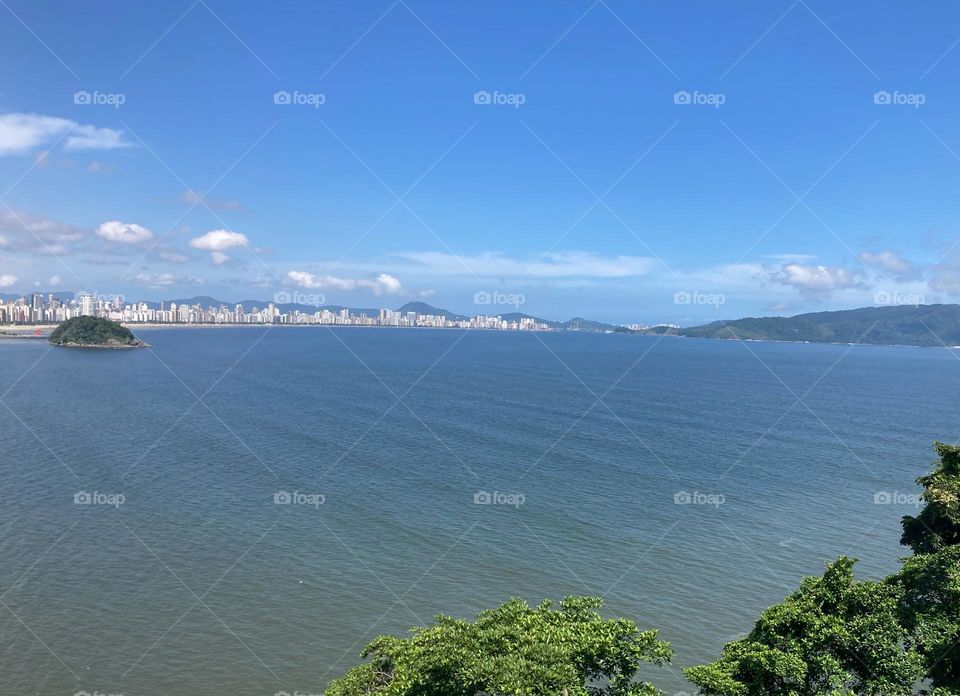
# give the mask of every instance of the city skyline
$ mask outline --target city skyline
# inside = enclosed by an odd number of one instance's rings
[[[311,311],[303,309],[309,306],[295,302],[273,301],[245,301],[238,303],[214,302],[197,302],[197,298],[155,302],[140,301],[128,302],[121,296],[78,292],[68,299],[53,293],[36,293],[0,304],[0,325],[23,325],[56,324],[81,316],[91,316],[129,324],[143,324],[318,325],[405,327],[484,329],[519,331],[551,331],[553,327],[533,317],[522,316],[514,317],[512,312],[479,313],[472,316],[452,315],[448,311],[423,304],[415,310],[379,308],[375,310],[317,305]],[[302,299],[296,297],[274,299]]]

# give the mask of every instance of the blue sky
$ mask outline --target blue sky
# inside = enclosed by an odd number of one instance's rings
[[[960,96],[955,88],[960,62],[960,3],[829,2],[811,0],[707,3],[606,0],[449,3],[430,0],[248,3],[207,0],[138,4],[107,2],[75,4],[6,0],[0,11],[0,55],[8,68],[0,77],[0,291],[83,290],[154,299],[206,294],[229,301],[299,291],[351,306],[397,306],[413,298],[466,313],[514,310],[474,304],[477,292],[523,300],[521,310],[555,319],[579,315],[612,321],[694,323],[714,319],[895,303],[954,302],[960,294],[960,246],[957,242],[960,171]]]

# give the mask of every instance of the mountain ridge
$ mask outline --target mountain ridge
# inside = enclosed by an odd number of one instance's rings
[[[804,342],[886,345],[935,346],[960,346],[960,304],[933,304],[929,305],[900,305],[805,313],[789,317],[750,317],[732,320],[721,320],[702,325],[677,329],[671,333],[678,336],[734,340],[796,341]],[[655,333],[650,330],[641,333]]]

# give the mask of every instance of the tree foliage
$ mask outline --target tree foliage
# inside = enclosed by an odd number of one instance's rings
[[[114,345],[137,345],[137,340],[131,331],[117,322],[89,316],[81,316],[72,318],[60,324],[50,335],[49,342],[56,345],[81,345],[85,346]]]
[[[717,662],[685,670],[703,696],[770,696],[857,695],[896,696],[913,693],[918,682],[930,696],[960,696],[960,446],[938,443],[934,447],[940,459],[931,473],[916,480],[923,488],[924,507],[916,517],[904,516],[902,543],[913,548],[914,555],[904,560],[901,570],[879,583],[853,580],[853,561],[844,557],[830,565],[822,578],[807,578],[798,590],[782,603],[765,610],[747,638],[727,644]]]
[[[686,675],[706,696],[767,696],[774,694],[789,696],[868,694],[884,695],[909,693],[911,685],[922,674],[921,661],[901,648],[908,635],[898,621],[899,589],[895,584],[855,581],[853,571],[854,561],[844,556],[828,566],[823,576],[806,578],[796,592],[763,612],[748,636],[725,646],[721,658],[714,663],[686,670]]]
[[[604,619],[594,610],[602,606],[602,599],[590,597],[567,597],[556,610],[548,600],[533,608],[519,598],[478,614],[473,622],[440,615],[432,627],[414,629],[410,638],[380,636],[368,645],[362,654],[371,660],[349,671],[343,678],[333,681],[326,696],[468,696],[506,694],[513,696],[646,696],[661,693],[650,684],[635,680],[636,671],[646,662],[661,666],[673,656],[668,644],[658,639],[656,630],[640,631],[630,619]]]
[[[907,516],[903,517],[903,532],[901,543],[911,547],[915,554],[934,553],[950,546],[960,544],[960,446],[937,442],[934,446],[939,458],[939,463],[931,473],[917,479],[917,483],[923,487],[922,497],[926,504],[920,514],[915,517]]]

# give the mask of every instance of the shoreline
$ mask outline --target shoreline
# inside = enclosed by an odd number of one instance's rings
[[[211,323],[197,324],[173,323],[119,323],[129,330],[212,329],[289,328],[364,329],[385,329],[451,330],[510,333],[581,333],[607,335],[618,335],[617,332],[555,329],[545,330],[533,330],[449,327],[405,326],[314,324],[220,324]],[[915,348],[926,348],[954,350],[960,350],[959,346],[873,343],[858,343],[831,341],[815,341],[747,338],[742,339],[725,337],[687,336],[675,334],[632,334],[620,333],[626,336],[636,335],[654,338],[681,338],[711,341],[738,341],[750,343],[773,343],[780,344]],[[17,341],[24,340],[46,340],[57,324],[9,325],[0,325],[0,342],[6,339]],[[37,331],[45,332],[36,336]]]

